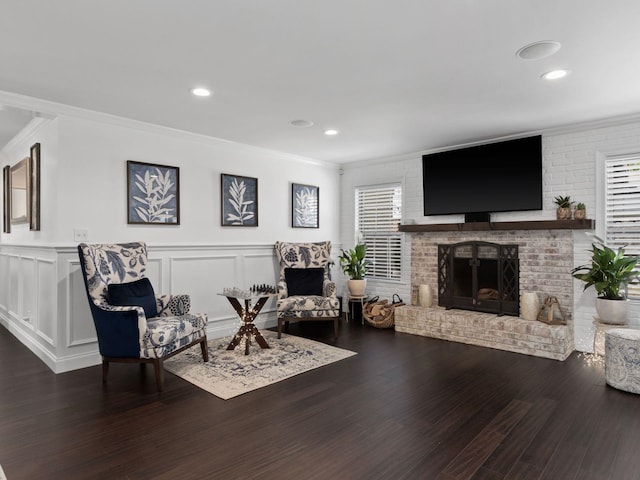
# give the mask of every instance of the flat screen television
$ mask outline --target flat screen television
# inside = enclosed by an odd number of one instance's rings
[[[541,135],[423,155],[423,175],[424,215],[467,214],[466,221],[488,221],[490,212],[542,210],[542,146]]]

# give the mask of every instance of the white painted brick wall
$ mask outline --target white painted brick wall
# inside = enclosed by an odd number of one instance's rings
[[[577,202],[586,203],[588,218],[595,218],[598,226],[603,225],[603,219],[599,218],[597,200],[599,195],[597,166],[599,157],[640,151],[640,121],[636,120],[589,128],[574,127],[543,133],[543,210],[534,212],[508,212],[492,214],[492,221],[546,220],[555,218],[555,206],[552,199],[558,195],[569,195]],[[399,181],[403,183],[403,217],[405,222],[428,223],[462,222],[463,215],[423,217],[422,172],[421,159],[423,152],[416,153],[397,157],[360,162],[346,165],[342,177],[342,242],[349,247],[353,244],[355,207],[354,202],[354,190],[356,186],[378,184]],[[593,291],[582,292],[582,283],[574,281],[573,307],[576,349],[591,352],[594,330],[592,323],[595,312]],[[410,254],[410,234],[405,234],[402,283],[369,282],[368,293],[390,298],[392,293],[400,293],[405,299],[410,297]],[[586,232],[574,232],[574,265],[588,263],[591,239]],[[640,325],[640,302],[632,302],[631,322]]]

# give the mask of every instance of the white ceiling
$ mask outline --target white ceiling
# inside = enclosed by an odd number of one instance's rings
[[[108,0],[2,0],[0,19],[0,90],[337,163],[383,157],[505,136],[581,122],[640,113],[640,0],[457,0]],[[562,49],[552,57],[527,62],[514,56],[518,47],[544,39],[561,41]],[[539,78],[542,73],[560,67],[573,71],[567,78],[552,83]],[[203,85],[216,91],[208,100],[191,97],[189,88]],[[289,126],[293,119],[307,119],[316,123],[308,129]],[[329,138],[321,132],[332,126],[341,133]]]

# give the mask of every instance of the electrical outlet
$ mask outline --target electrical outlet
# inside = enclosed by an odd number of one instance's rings
[[[75,228],[74,231],[74,241],[79,242],[87,242],[89,239],[89,230],[86,228]]]

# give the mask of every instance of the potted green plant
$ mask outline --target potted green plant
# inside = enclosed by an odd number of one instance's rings
[[[349,277],[348,286],[351,296],[364,296],[366,287],[366,281],[365,276],[370,262],[365,260],[366,252],[366,244],[357,244],[354,248],[347,250],[341,250],[341,254],[339,258],[340,265],[344,273]]]
[[[626,296],[626,290],[627,284],[638,279],[638,273],[634,270],[638,261],[638,257],[625,255],[624,249],[620,248],[616,251],[602,243],[598,244],[594,243],[591,250],[592,254],[591,264],[582,265],[573,269],[572,274],[575,278],[585,282],[584,291],[592,286],[597,290],[596,308],[600,320],[605,323],[622,324],[628,323],[628,302]]]
[[[567,220],[571,219],[571,207],[574,202],[572,202],[570,196],[556,196],[554,199],[554,203],[557,205],[556,214],[558,220]]]
[[[584,220],[586,217],[586,207],[584,203],[577,203],[575,208],[574,215],[574,219],[577,220]]]

